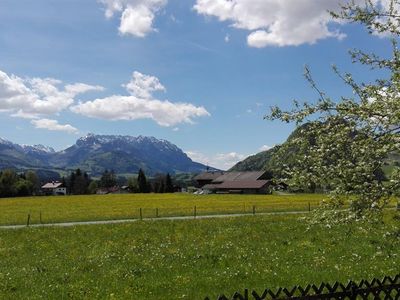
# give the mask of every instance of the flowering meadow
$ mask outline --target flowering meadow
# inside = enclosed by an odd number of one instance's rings
[[[101,195],[66,196],[7,198],[0,199],[0,225],[13,224],[26,224],[28,213],[30,217],[30,223],[40,223],[40,215],[43,223],[121,219],[140,218],[140,208],[142,208],[142,216],[146,218],[176,216],[189,216],[194,214],[195,206],[197,215],[240,213],[252,213],[254,205],[256,212],[295,211],[304,211],[309,209],[309,205],[313,208],[317,207],[324,197],[323,195],[313,194],[283,195],[197,195],[181,193],[173,194],[123,194]]]
[[[170,221],[144,221],[126,224],[77,226],[64,228],[27,228],[15,230],[0,230],[0,299],[203,299],[207,296],[214,298],[220,293],[231,294],[235,291],[247,288],[261,290],[265,288],[288,287],[313,283],[367,279],[400,273],[400,235],[397,230],[400,226],[398,212],[385,212],[385,222],[370,224],[359,223],[335,225],[330,228],[319,225],[310,225],[300,216],[249,216],[236,218]]]

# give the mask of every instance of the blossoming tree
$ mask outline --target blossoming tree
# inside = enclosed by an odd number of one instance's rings
[[[395,194],[399,188],[400,173],[397,167],[385,181],[382,169],[386,160],[390,154],[400,151],[400,52],[397,46],[400,30],[400,0],[382,1],[368,0],[361,4],[357,1],[352,1],[342,7],[339,13],[331,13],[332,17],[348,22],[355,22],[364,25],[371,34],[385,35],[392,40],[392,56],[387,58],[357,50],[349,51],[354,63],[359,63],[381,71],[386,77],[377,79],[372,83],[359,83],[348,73],[343,74],[334,66],[333,71],[354,91],[352,97],[331,98],[318,88],[307,67],[305,71],[305,77],[319,96],[315,103],[300,103],[295,101],[292,110],[285,111],[275,106],[265,119],[302,124],[300,137],[292,140],[286,147],[296,148],[298,154],[293,164],[287,168],[287,175],[293,185],[312,184],[329,188],[331,195],[329,203],[334,207],[339,207],[345,199],[350,201],[350,210],[353,217],[358,218],[369,212],[381,210],[387,203],[390,197]],[[279,151],[288,150],[283,147]]]

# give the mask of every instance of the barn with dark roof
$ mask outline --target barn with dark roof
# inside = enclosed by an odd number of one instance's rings
[[[265,171],[259,171],[255,172],[205,172],[198,175],[194,178],[201,189],[214,193],[226,193],[249,194],[266,194],[270,193],[271,182],[271,178],[269,173]]]

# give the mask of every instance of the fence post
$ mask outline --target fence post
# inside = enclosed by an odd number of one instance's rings
[[[349,296],[350,300],[356,300],[357,298],[357,283],[356,285],[353,281],[349,281],[351,282],[351,295],[350,298]]]
[[[140,220],[144,219],[143,218],[142,212],[142,208],[139,209],[140,215]]]
[[[249,300],[249,296],[248,289],[245,289],[244,292],[244,298],[245,300]]]
[[[160,217],[159,216],[158,208],[156,208],[156,218]]]
[[[197,214],[197,208],[198,207],[194,206],[194,218],[196,218]]]
[[[27,219],[27,226],[31,225],[30,224],[30,214],[28,214]]]
[[[256,208],[254,204],[253,206],[253,215],[257,214],[256,213]]]

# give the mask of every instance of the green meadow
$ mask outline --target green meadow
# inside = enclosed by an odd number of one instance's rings
[[[155,217],[182,216],[193,215],[196,208],[196,215],[245,213],[251,214],[254,206],[256,212],[293,211],[305,211],[309,209],[309,205],[313,208],[317,207],[325,195],[311,194],[287,195],[204,195],[182,194],[117,194],[111,195],[58,196],[40,197],[10,198],[0,199],[0,225],[15,224],[26,224],[28,213],[30,217],[30,223],[40,223],[40,215],[43,223],[79,221],[139,218],[141,209],[143,218]]]
[[[14,230],[0,230],[0,299],[203,299],[208,296],[215,300],[220,293],[232,294],[237,290],[252,288],[260,291],[265,288],[288,287],[313,283],[368,279],[400,273],[400,237],[390,233],[400,226],[399,218],[394,219],[395,211],[386,213],[385,223],[369,224],[336,225],[330,228],[319,226],[310,227],[301,216],[249,216],[237,218],[171,221],[167,220],[147,221],[126,224],[39,228],[26,228]]]

